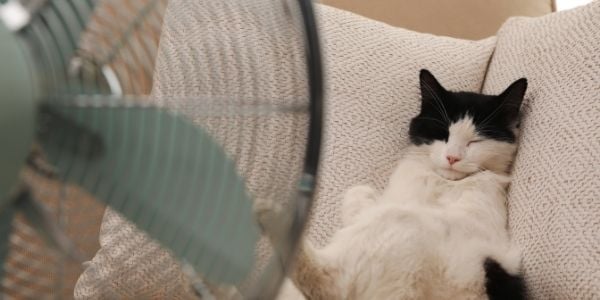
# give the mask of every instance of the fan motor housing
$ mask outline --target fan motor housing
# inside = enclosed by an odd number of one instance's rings
[[[25,160],[31,149],[33,139],[35,122],[35,90],[34,79],[28,63],[26,54],[21,46],[17,36],[6,27],[0,19],[0,153],[0,210],[5,205],[18,182],[19,172]]]

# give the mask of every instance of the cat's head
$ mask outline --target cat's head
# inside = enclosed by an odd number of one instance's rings
[[[458,180],[482,170],[489,170],[499,173],[507,172],[513,160],[516,146],[519,112],[527,86],[527,80],[522,78],[514,82],[502,93],[496,96],[465,92],[454,92],[446,90],[428,70],[421,70],[420,74],[421,100],[421,111],[410,123],[409,135],[412,143],[426,151],[436,172],[447,179]]]

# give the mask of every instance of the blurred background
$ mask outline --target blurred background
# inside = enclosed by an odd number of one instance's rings
[[[594,0],[555,0],[556,4],[555,4],[557,11],[569,9],[589,3]]]
[[[396,26],[407,28],[416,31],[467,39],[480,39],[494,35],[502,23],[511,16],[540,16],[554,11],[570,9],[590,2],[593,0],[449,0],[445,1],[431,0],[333,0],[322,0],[321,3],[347,10],[374,19]]]

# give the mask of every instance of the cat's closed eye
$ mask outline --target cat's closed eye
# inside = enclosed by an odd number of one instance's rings
[[[472,140],[467,143],[467,146],[469,146],[474,143],[478,143],[484,141],[481,139],[477,139],[479,140]]]

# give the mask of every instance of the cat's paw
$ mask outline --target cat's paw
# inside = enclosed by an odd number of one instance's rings
[[[345,194],[343,199],[342,208],[342,220],[344,225],[348,225],[352,223],[357,215],[366,208],[371,205],[377,200],[378,194],[376,190],[369,186],[365,185],[358,185],[350,188]]]
[[[254,203],[253,208],[255,217],[261,231],[264,236],[269,238],[273,246],[280,248],[286,243],[285,241],[289,234],[293,213],[292,207],[287,203],[279,201],[257,199]]]
[[[283,210],[283,206],[280,202],[271,200],[263,199],[256,199],[253,205],[253,209],[254,215],[259,226],[264,234],[267,229],[273,228],[277,226],[277,221]]]

